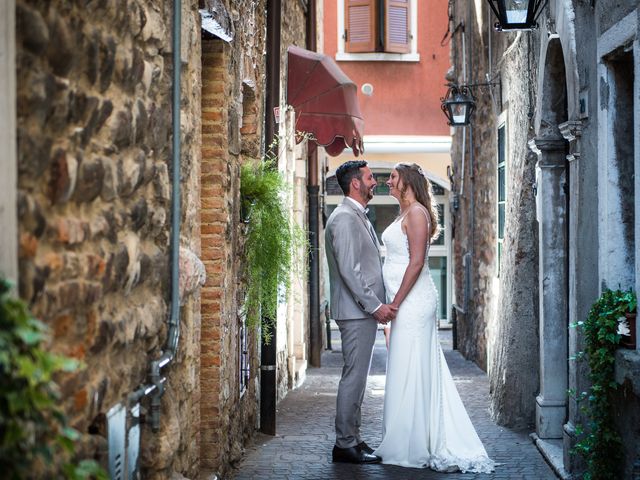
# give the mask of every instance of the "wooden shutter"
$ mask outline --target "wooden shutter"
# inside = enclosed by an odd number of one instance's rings
[[[376,0],[345,0],[345,51],[354,53],[371,52],[375,51]]]
[[[384,51],[396,53],[409,53],[411,49],[410,14],[410,0],[385,0],[385,38]]]

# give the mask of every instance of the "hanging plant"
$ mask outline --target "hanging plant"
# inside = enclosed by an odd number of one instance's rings
[[[242,217],[247,225],[245,244],[245,253],[246,267],[245,274],[246,288],[245,311],[248,325],[254,327],[260,325],[266,342],[270,341],[274,322],[276,318],[278,303],[286,298],[290,288],[290,271],[304,271],[305,258],[299,258],[298,251],[307,244],[304,232],[291,218],[285,199],[290,188],[277,168],[277,159],[269,157],[265,160],[245,163],[241,167],[241,184],[240,188]]]
[[[93,460],[74,461],[75,442],[81,436],[77,431],[68,426],[67,419],[59,406],[60,398],[58,387],[53,378],[55,373],[76,371],[80,366],[77,361],[60,355],[51,354],[41,347],[47,340],[47,327],[31,315],[24,302],[11,296],[9,282],[0,279],[0,471],[5,479],[50,478],[84,479],[89,478],[108,479],[106,472]]]
[[[625,313],[635,311],[637,303],[636,295],[633,291],[605,290],[591,308],[586,321],[577,323],[571,326],[581,328],[584,332],[585,350],[576,355],[576,359],[587,359],[590,369],[589,378],[591,382],[590,390],[579,395],[572,391],[568,392],[580,402],[587,400],[587,404],[581,407],[581,411],[588,417],[588,429],[579,424],[575,429],[579,439],[573,451],[583,456],[587,464],[587,472],[583,479],[614,479],[621,478],[622,454],[622,442],[615,425],[613,407],[613,398],[618,386],[615,380],[615,352],[619,345],[622,334],[625,334]]]

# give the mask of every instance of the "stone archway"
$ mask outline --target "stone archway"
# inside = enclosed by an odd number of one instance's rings
[[[564,56],[560,41],[557,37],[549,40],[544,58],[538,115],[540,120],[537,135],[530,143],[531,147],[539,156],[536,168],[537,198],[537,216],[539,227],[540,369],[540,391],[536,399],[536,433],[540,439],[561,439],[567,415],[568,359],[568,307],[569,183],[567,163],[568,145],[560,130],[560,126],[568,121],[566,76]]]

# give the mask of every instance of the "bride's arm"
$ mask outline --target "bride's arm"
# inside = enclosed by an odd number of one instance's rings
[[[403,220],[403,224],[408,240],[408,244],[410,261],[406,269],[400,286],[391,304],[397,308],[406,297],[411,290],[424,266],[429,236],[429,225],[427,217],[420,207],[412,207]]]

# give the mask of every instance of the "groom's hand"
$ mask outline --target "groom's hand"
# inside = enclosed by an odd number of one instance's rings
[[[396,317],[397,311],[397,307],[387,304],[382,304],[376,311],[373,315],[376,320],[380,323],[385,324],[392,320]]]

